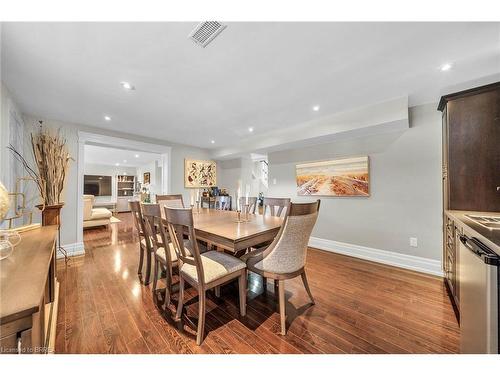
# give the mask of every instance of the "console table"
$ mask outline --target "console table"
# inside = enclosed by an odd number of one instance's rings
[[[57,310],[59,287],[56,277],[56,251],[57,225],[42,226],[42,227],[22,233],[22,240],[15,248],[11,256],[0,261],[0,272],[2,279],[0,286],[0,353],[50,353],[54,351],[55,335],[57,320]]]

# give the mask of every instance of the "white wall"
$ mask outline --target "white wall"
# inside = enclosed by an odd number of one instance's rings
[[[149,187],[151,198],[153,201],[156,194],[161,194],[161,184],[162,172],[161,163],[158,161],[154,161],[137,167],[138,180],[142,183],[144,178],[144,173],[149,172],[150,174],[150,185]]]
[[[296,193],[295,172],[295,164],[302,162],[357,155],[370,155],[370,184],[371,196],[366,198],[340,198],[318,197],[322,200],[319,218],[312,235],[323,239],[347,243],[440,261],[442,252],[441,223],[442,202],[441,189],[441,117],[436,104],[415,107],[410,109],[410,127],[408,131],[339,141],[324,145],[278,152],[269,154],[269,196],[278,197],[291,197],[294,201],[311,200],[311,197],[298,197]],[[418,247],[409,247],[409,237],[418,237]]]
[[[250,157],[241,157],[239,158],[221,161],[218,161],[218,179],[217,184],[220,188],[224,188],[228,189],[228,193],[234,198],[238,188],[238,183],[240,183],[242,196],[246,193],[246,189],[247,185],[250,186],[250,196],[258,196],[261,191],[266,195],[267,189],[263,184],[261,180],[261,169],[260,162],[252,160]]]
[[[79,124],[68,123],[55,120],[42,119],[44,122],[44,126],[54,129],[60,129],[61,133],[67,140],[67,146],[71,155],[75,160],[70,163],[65,189],[63,193],[63,198],[65,205],[62,210],[61,227],[61,241],[63,245],[74,245],[77,241],[78,200],[81,199],[78,195],[77,166],[80,161],[77,160],[78,156],[78,131],[107,135],[155,144],[165,145],[171,147],[171,163],[170,184],[171,188],[168,193],[182,193],[187,200],[189,197],[189,191],[184,188],[184,158],[207,159],[209,155],[207,150],[165,142],[154,139],[126,134]],[[25,115],[24,118],[26,131],[24,136],[29,136],[30,132],[36,129],[39,118],[29,115]],[[26,154],[29,154],[26,144],[30,143],[25,141],[25,146]]]

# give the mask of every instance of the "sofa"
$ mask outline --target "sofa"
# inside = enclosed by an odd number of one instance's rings
[[[111,222],[112,212],[105,208],[93,208],[95,197],[92,195],[84,195],[83,198],[84,205],[83,216],[83,228],[87,228],[99,226],[108,226]]]

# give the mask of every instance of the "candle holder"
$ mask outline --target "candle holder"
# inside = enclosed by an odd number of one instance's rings
[[[244,209],[244,221],[248,222],[249,220],[249,206],[250,205],[247,204],[243,205]]]
[[[242,223],[243,221],[241,219],[241,211],[239,210],[235,211],[237,212],[237,221],[235,222],[239,223]]]

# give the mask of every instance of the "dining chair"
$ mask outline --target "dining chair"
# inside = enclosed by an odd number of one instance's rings
[[[153,282],[152,292],[154,300],[157,300],[157,288],[158,276],[161,275],[160,270],[165,273],[166,286],[164,304],[165,311],[170,302],[170,298],[172,294],[172,289],[173,271],[178,265],[176,253],[170,240],[169,239],[166,227],[162,224],[161,209],[159,204],[142,204],[142,213],[145,220],[145,224],[146,236],[151,243],[154,255]]]
[[[217,196],[215,197],[215,201],[214,208],[217,210],[230,210],[231,206],[231,200],[229,196]]]
[[[161,208],[166,206],[174,208],[184,208],[183,198],[182,194],[178,194],[162,195],[157,194],[156,197],[156,203],[160,204],[161,214],[165,214]]]
[[[138,270],[138,276],[142,279],[145,285],[149,284],[150,280],[151,266],[151,257],[152,247],[151,243],[146,235],[145,225],[145,221],[143,215],[142,216],[141,203],[138,201],[129,201],[129,206],[134,219],[134,223],[139,237],[139,244],[140,256]],[[142,271],[144,260],[144,256],[146,256],[146,274],[144,280],[142,277]]]
[[[314,306],[315,302],[309,287],[305,270],[306,257],[309,238],[318,216],[320,204],[320,200],[310,203],[289,203],[283,223],[278,234],[271,244],[266,248],[253,251],[240,258],[246,262],[248,270],[258,274],[266,278],[274,279],[278,287],[280,320],[281,324],[281,334],[286,335],[285,289],[285,280],[294,278],[300,275],[307,293]]]
[[[204,335],[204,331],[206,307],[206,291],[234,279],[238,279],[239,287],[239,294],[240,316],[246,316],[246,266],[244,262],[237,258],[222,252],[210,251],[200,254],[198,243],[194,229],[192,209],[178,209],[165,207],[165,214],[169,235],[180,263],[179,272],[179,297],[176,315],[176,320],[180,320],[182,315],[184,291],[185,282],[197,289],[199,297],[199,314],[196,341],[197,345],[201,345]],[[184,240],[183,233],[188,233],[188,241]],[[190,251],[186,252],[186,245]]]
[[[248,200],[249,209],[249,213],[254,214],[255,214],[257,206],[257,197],[249,197]],[[244,207],[244,206],[246,202],[246,197],[240,197],[239,200],[240,207]]]
[[[282,214],[284,210],[288,206],[290,202],[290,198],[268,198],[264,197],[263,202],[263,215],[265,215],[269,208],[269,212],[271,216],[276,216],[280,217]]]

